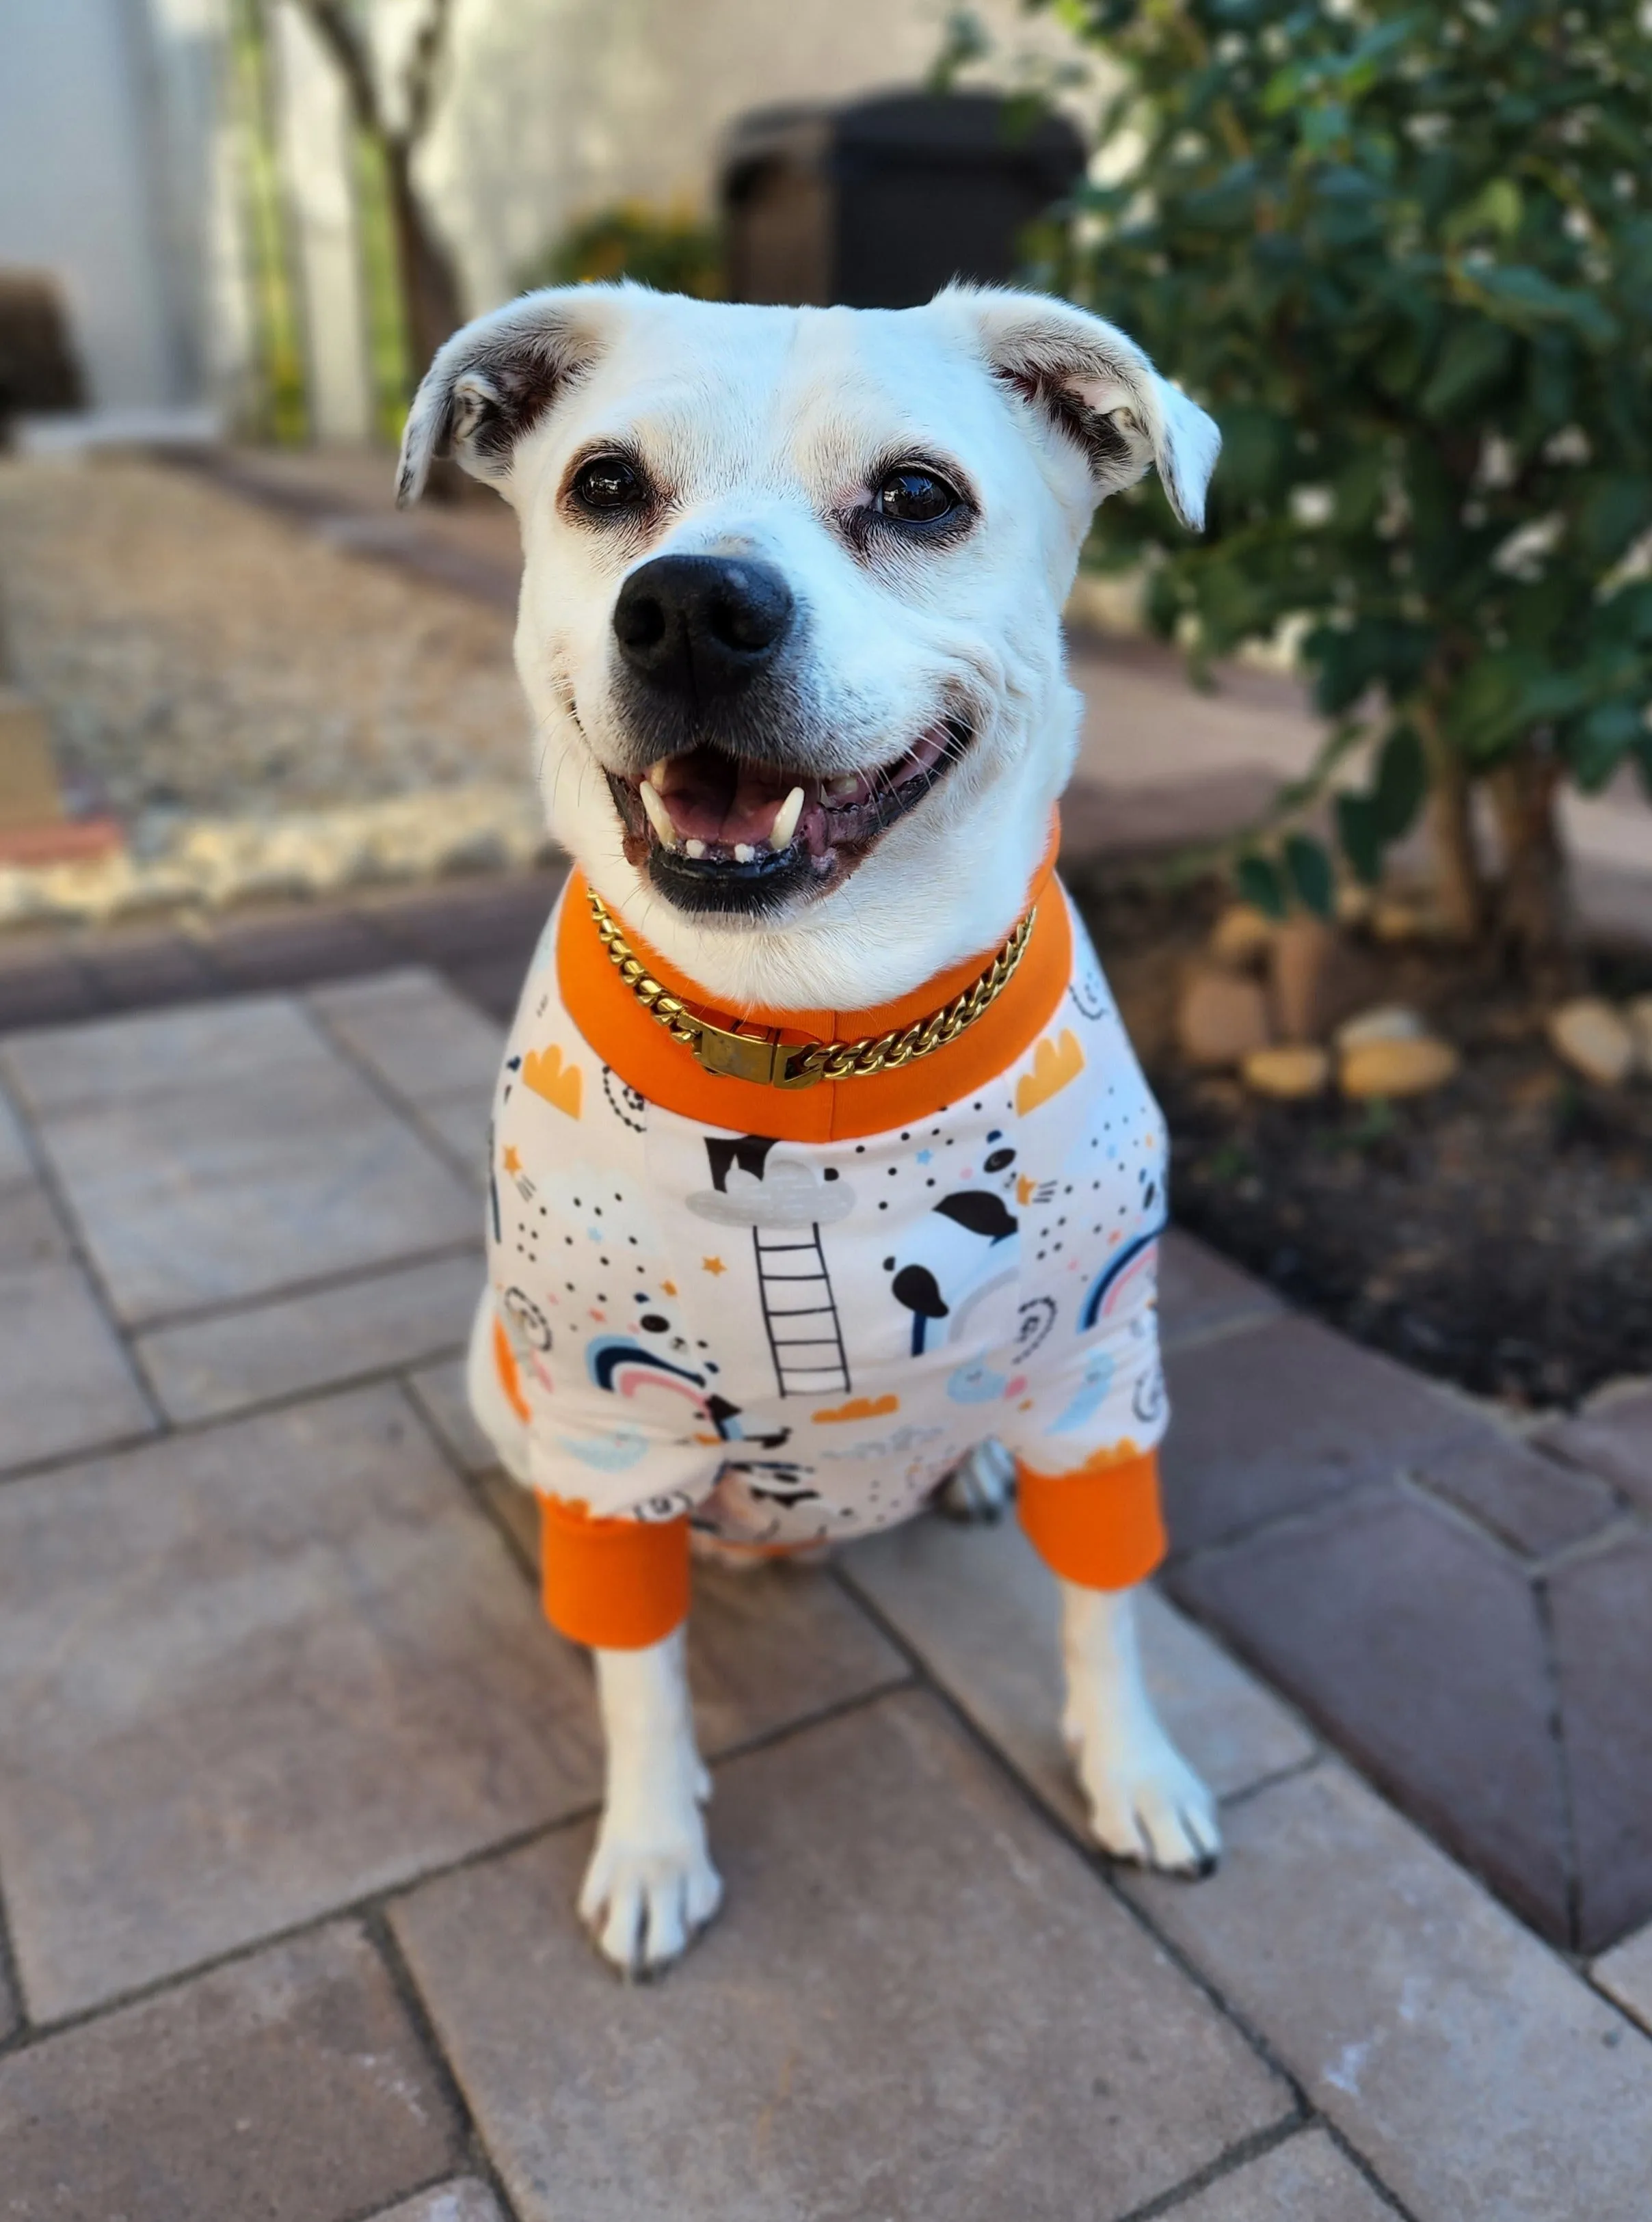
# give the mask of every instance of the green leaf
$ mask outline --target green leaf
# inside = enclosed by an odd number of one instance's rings
[[[1566,733],[1565,754],[1579,785],[1586,792],[1595,792],[1605,787],[1630,753],[1649,737],[1642,706],[1633,701],[1620,700],[1599,705]]]
[[[1591,562],[1604,567],[1611,564],[1636,537],[1652,525],[1652,481],[1641,475],[1617,475],[1597,480],[1586,493],[1578,513],[1577,526],[1580,548]]]
[[[1427,789],[1426,765],[1421,742],[1414,728],[1406,723],[1396,725],[1385,738],[1379,756],[1375,783],[1368,803],[1379,838],[1385,844],[1398,840],[1410,830],[1422,806]]]
[[[1447,245],[1460,248],[1478,235],[1491,233],[1506,240],[1518,232],[1522,212],[1522,198],[1518,185],[1510,177],[1498,177],[1488,181],[1472,198],[1446,218],[1440,229]]]
[[[1286,915],[1288,905],[1280,876],[1272,861],[1253,852],[1240,858],[1236,869],[1237,886],[1241,898],[1271,918],[1279,920]]]
[[[1498,315],[1517,329],[1528,330],[1542,323],[1567,324],[1596,346],[1609,346],[1620,336],[1617,322],[1594,296],[1574,288],[1564,287],[1528,266],[1475,266],[1461,274],[1462,285],[1482,300],[1492,315]]]
[[[1335,879],[1330,858],[1321,843],[1300,832],[1291,832],[1284,842],[1284,857],[1291,883],[1303,905],[1319,917],[1329,919],[1333,915],[1335,905]]]
[[[1383,844],[1371,804],[1366,797],[1344,792],[1335,798],[1338,836],[1341,848],[1358,879],[1366,886],[1373,886],[1380,876]]]
[[[1508,329],[1486,318],[1477,317],[1454,324],[1419,401],[1423,412],[1435,420],[1449,417],[1486,393],[1508,373],[1515,357],[1515,342]]]

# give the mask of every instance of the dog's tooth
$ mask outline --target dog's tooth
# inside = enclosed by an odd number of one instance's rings
[[[706,856],[706,844],[703,841],[694,838],[689,838],[684,845],[687,856],[693,859],[700,859]]]
[[[647,784],[656,792],[663,792],[666,770],[670,758],[663,756],[650,766],[645,776]]]
[[[823,782],[823,791],[826,795],[835,798],[843,798],[853,794],[859,787],[858,775],[846,774],[831,776]]]
[[[733,854],[735,861],[739,863],[750,863],[755,860],[756,853],[755,847],[751,844],[742,843],[734,844]]]
[[[645,782],[638,789],[644,810],[661,844],[669,848],[676,846],[678,838],[675,827],[668,809],[651,786]]]
[[[795,786],[789,792],[776,814],[769,836],[769,845],[778,851],[788,846],[794,836],[805,802],[805,789],[801,786]]]

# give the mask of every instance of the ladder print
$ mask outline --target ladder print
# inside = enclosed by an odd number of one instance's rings
[[[851,1385],[834,1301],[817,1224],[804,1236],[801,1229],[753,1227],[752,1233],[760,1296],[781,1395],[811,1396],[848,1393]]]

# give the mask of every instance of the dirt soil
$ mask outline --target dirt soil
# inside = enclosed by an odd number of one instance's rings
[[[1435,1096],[1391,1103],[1277,1103],[1250,1097],[1234,1079],[1194,1072],[1178,1057],[1172,1028],[1178,984],[1224,901],[1215,884],[1172,891],[1096,866],[1069,876],[1171,1128],[1173,1207],[1177,1219],[1302,1304],[1360,1339],[1428,1371],[1525,1407],[1571,1404],[1603,1381],[1652,1369],[1652,1083],[1604,1090],[1567,1071],[1545,1044],[1541,1013],[1520,989],[1460,955],[1434,949],[1368,950],[1373,1001],[1410,1003],[1463,1052],[1463,1071]],[[1595,987],[1614,996],[1652,989],[1652,953],[1598,953],[1589,959]]]

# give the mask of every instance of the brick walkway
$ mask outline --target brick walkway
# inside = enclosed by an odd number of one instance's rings
[[[832,1569],[698,1583],[694,1672],[729,1911],[665,1985],[626,1992],[581,1942],[568,1902],[590,1836],[600,1761],[586,1666],[540,1623],[520,1501],[492,1474],[462,1412],[457,1357],[478,1268],[479,1147],[503,1007],[551,892],[544,879],[66,958],[85,1012],[185,992],[195,1002],[11,1035],[0,1058],[0,2212],[86,2222],[610,2222],[1020,2216],[1334,2222],[1644,2222],[1652,2084],[1652,1929],[1587,1965],[1534,1930],[1597,1951],[1652,1917],[1646,1425],[1629,1404],[1578,1424],[1542,1465],[1466,1405],[1297,1317],[1194,1243],[1171,1238],[1164,1298],[1177,1422],[1167,1469],[1178,1560],[1147,1623],[1150,1666],[1175,1729],[1224,1798],[1229,1856],[1215,1880],[1191,1888],[1107,1870],[1084,1855],[1058,1742],[1051,1589],[1015,1532],[919,1524],[845,1553]]]

